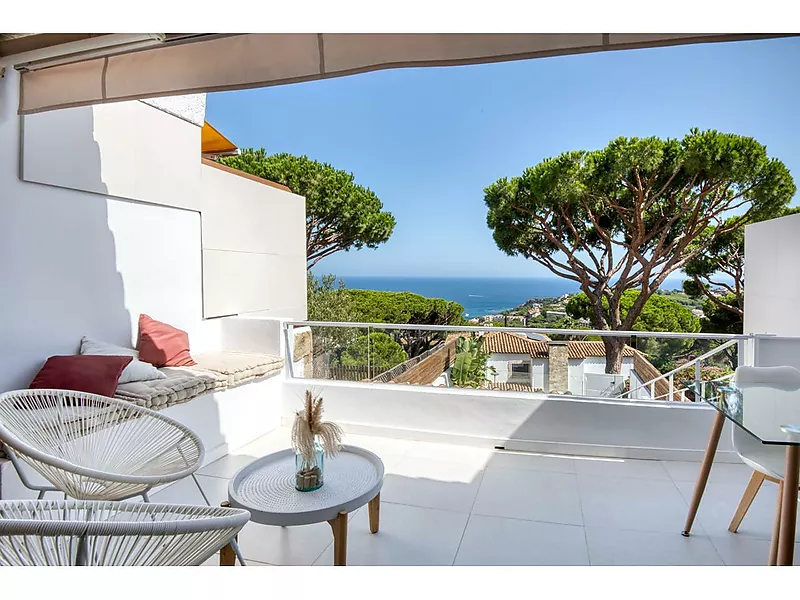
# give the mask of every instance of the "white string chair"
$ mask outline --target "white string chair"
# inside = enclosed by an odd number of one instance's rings
[[[243,509],[142,503],[68,500],[0,500],[0,565],[23,566],[30,565],[91,566],[109,565],[122,566],[188,566],[201,564],[234,538],[250,518],[250,513]]]
[[[16,462],[16,454],[59,490],[72,498],[86,500],[119,500],[142,494],[147,501],[147,490],[155,486],[179,480],[194,473],[203,462],[204,448],[198,437],[182,424],[159,413],[124,401],[89,393],[50,389],[14,390],[0,395],[0,440],[6,445],[18,471],[23,475]],[[39,488],[41,498],[45,490]]]

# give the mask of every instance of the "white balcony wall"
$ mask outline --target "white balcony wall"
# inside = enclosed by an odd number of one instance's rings
[[[287,425],[300,405],[303,391],[312,387],[324,397],[326,418],[341,424],[350,432],[423,440],[552,453],[667,460],[702,460],[715,413],[712,408],[702,404],[601,400],[447,388],[349,383],[293,380],[285,383],[283,419]],[[730,432],[726,424],[717,455],[717,461],[738,461],[730,443]]]
[[[800,255],[800,214],[749,225],[745,228],[745,300],[744,333],[773,334],[781,337],[800,336],[800,264],[797,259]],[[800,340],[759,338],[755,352],[756,363],[764,366],[788,364],[800,368]]]
[[[189,331],[193,351],[211,350],[220,346],[219,321],[203,318],[204,294],[225,300],[225,314],[266,313],[305,318],[305,264],[296,257],[305,236],[286,241],[304,226],[304,199],[260,184],[263,202],[274,211],[255,211],[256,194],[241,206],[234,197],[239,191],[216,182],[216,195],[205,196],[196,101],[187,119],[139,101],[37,114],[21,118],[17,114],[19,78],[11,62],[0,60],[6,76],[0,79],[0,356],[0,391],[25,387],[49,355],[76,353],[83,335],[122,345],[134,344],[139,313],[144,312]],[[274,263],[263,273],[261,264],[253,264],[237,278],[229,278],[230,264],[216,262],[211,275],[204,273],[203,241],[206,235],[215,242],[214,252],[248,255],[267,249],[254,235],[260,228],[274,248],[291,248],[290,254],[272,253]],[[215,220],[234,215],[237,225],[226,230],[206,222],[208,209]],[[255,210],[242,236],[235,230],[246,222],[250,210]],[[39,55],[32,53],[15,57],[19,61],[37,59]],[[232,206],[230,212],[220,211],[214,203]],[[182,110],[173,103],[168,107],[174,113]],[[255,246],[242,247],[242,239]]]

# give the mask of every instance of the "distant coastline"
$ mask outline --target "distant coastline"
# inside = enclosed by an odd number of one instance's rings
[[[496,314],[516,308],[532,298],[555,298],[580,291],[577,283],[562,278],[552,277],[509,278],[477,277],[473,278],[459,277],[407,277],[385,276],[338,276],[349,289],[368,289],[382,291],[406,291],[434,298],[441,298],[457,302],[465,307],[464,316],[468,319],[492,314]],[[680,280],[667,282],[663,289],[678,289],[681,284]]]

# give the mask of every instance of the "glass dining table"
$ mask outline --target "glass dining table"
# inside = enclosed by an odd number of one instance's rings
[[[696,390],[696,397],[712,406],[717,412],[712,428],[701,469],[696,483],[686,522],[682,534],[688,537],[707,483],[724,423],[726,419],[765,446],[785,448],[785,468],[780,507],[776,515],[769,564],[792,565],[795,542],[795,528],[797,519],[798,489],[800,474],[800,390],[782,390],[769,387],[751,386],[740,388],[730,383],[702,382]]]

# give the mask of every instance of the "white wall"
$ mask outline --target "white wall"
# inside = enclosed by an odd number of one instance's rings
[[[745,226],[745,296],[744,333],[770,333],[782,336],[800,336],[800,314],[797,309],[800,304],[800,214],[797,214]]]
[[[800,340],[787,338],[800,335],[800,245],[800,214],[748,225],[745,229],[745,288],[744,333],[774,334],[785,339],[760,338],[756,341],[755,356],[756,364],[763,366],[788,365],[800,368]]]
[[[269,186],[204,164],[202,168],[204,290],[204,315],[209,317],[248,312],[303,320],[306,316],[305,202],[302,197]]]
[[[531,363],[531,369],[533,377],[533,388],[546,389],[546,384],[548,372],[547,361],[540,359],[532,359],[530,355],[516,354],[492,353],[487,362],[487,367],[493,367],[497,370],[497,374],[496,378],[491,375],[487,368],[487,378],[498,383],[504,383],[508,382],[510,374],[508,363],[510,361],[525,361]]]
[[[658,458],[670,460],[702,460],[715,413],[712,408],[702,404],[684,403],[585,400],[561,396],[428,387],[330,382],[320,383],[315,380],[314,387],[325,399],[326,418],[341,424],[349,431],[434,441],[446,441],[491,447],[502,445],[509,449],[635,458]],[[303,391],[309,387],[309,382],[294,380],[284,384],[284,423],[289,422]],[[717,454],[718,461],[737,461],[730,444],[730,433],[726,425]]]
[[[589,357],[584,359],[569,359],[569,379],[570,391],[574,394],[580,394],[585,393],[584,380],[584,375],[588,373],[599,374],[605,374],[605,357]],[[633,358],[623,358],[621,372],[622,375],[629,376],[633,366]]]
[[[23,117],[22,176],[23,180],[170,206],[201,210],[201,196],[200,127],[139,101],[127,102],[51,111]]]
[[[218,278],[204,277],[202,242],[207,224],[202,215],[211,202],[201,193],[204,179],[200,158],[200,128],[195,124],[139,102],[49,112],[20,118],[16,115],[19,81],[11,63],[0,61],[7,71],[0,81],[0,345],[0,391],[26,386],[48,355],[76,353],[83,334],[117,344],[131,344],[136,336],[136,324],[140,311],[189,331],[193,352],[219,347],[219,321],[203,319],[203,284],[221,289],[232,298],[259,276],[259,264],[231,283],[223,264]],[[245,309],[305,318],[305,265],[287,258],[286,264],[262,277],[255,291],[264,301],[252,304],[254,293],[250,291]],[[249,223],[252,240],[259,220],[266,238],[278,231],[296,232],[305,218],[302,198],[259,185],[271,206],[293,202],[294,212],[259,214]],[[220,188],[216,202],[237,204]],[[15,57],[20,61],[38,58],[33,54]],[[236,231],[227,231],[228,239],[237,239]],[[243,312],[234,304],[229,312]],[[296,254],[296,239],[290,249]],[[218,219],[227,215],[217,210]]]

